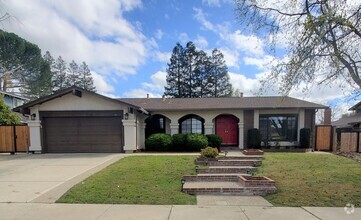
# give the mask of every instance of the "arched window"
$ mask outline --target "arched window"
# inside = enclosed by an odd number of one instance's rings
[[[179,120],[180,128],[180,133],[186,134],[190,133],[194,133],[203,134],[204,132],[204,119],[196,115],[189,115],[185,116]]]
[[[153,115],[151,116],[150,116],[145,120],[146,124],[145,134],[146,138],[153,134],[158,133],[164,133],[166,132],[165,127],[165,120],[166,122],[165,116],[161,115]]]

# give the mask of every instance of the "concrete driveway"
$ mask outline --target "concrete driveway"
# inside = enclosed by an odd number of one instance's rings
[[[16,155],[0,154],[0,203],[7,202],[46,202],[50,203],[54,202],[64,193],[75,184],[81,181],[96,172],[125,156],[124,154],[28,154],[30,155],[22,154]]]

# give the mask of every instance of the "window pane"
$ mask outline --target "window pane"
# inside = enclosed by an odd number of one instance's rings
[[[259,123],[260,132],[262,136],[262,140],[279,141],[296,141],[297,139],[297,117],[295,116],[281,115],[269,115],[265,116],[260,116]]]

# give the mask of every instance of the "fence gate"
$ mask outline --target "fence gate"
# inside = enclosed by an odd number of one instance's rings
[[[317,125],[316,128],[315,146],[315,150],[321,150],[330,151],[332,150],[333,134],[333,129],[331,125]]]
[[[17,125],[15,126],[0,126],[0,153],[8,153],[23,152],[27,152],[30,144],[29,126],[25,125]]]

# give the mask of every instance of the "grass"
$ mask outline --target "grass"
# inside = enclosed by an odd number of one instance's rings
[[[84,181],[76,185],[60,198],[57,202],[62,203],[84,203],[107,204],[155,204],[159,205],[172,204],[196,204],[196,197],[181,192],[181,186],[180,179],[185,175],[195,174],[194,161],[196,156],[129,156],[109,166],[103,170],[95,174]]]
[[[323,207],[327,206],[340,207],[344,207],[348,202],[358,207],[361,207],[361,164],[350,159],[334,155],[307,154],[297,153],[266,153],[262,166],[257,170],[257,175],[262,175],[267,176],[275,180],[278,190],[276,194],[269,195],[265,197],[268,201],[277,206],[319,206]]]

